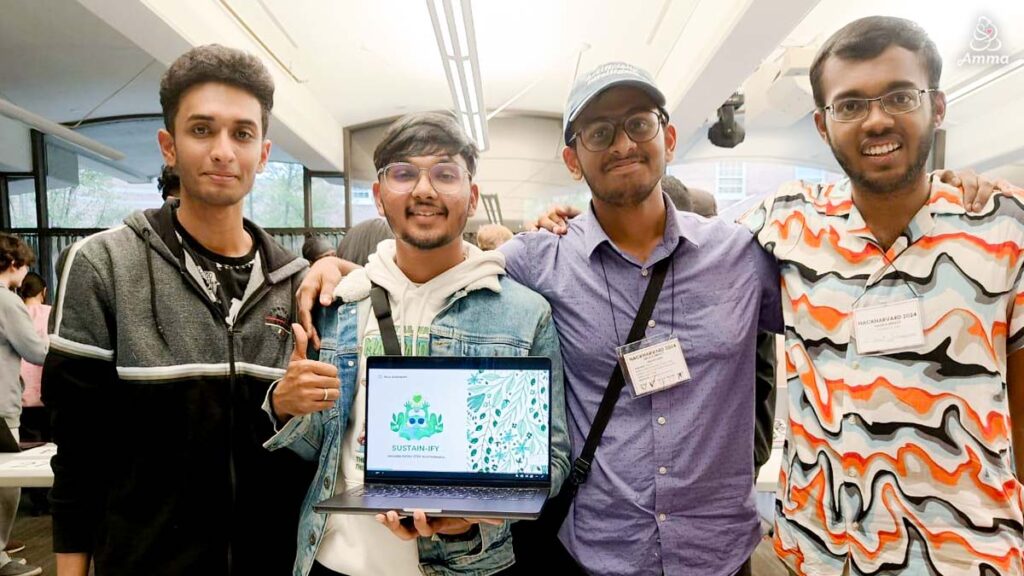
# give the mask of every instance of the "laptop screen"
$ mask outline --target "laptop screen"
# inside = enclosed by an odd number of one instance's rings
[[[522,357],[387,357],[367,357],[367,398],[366,479],[509,481],[548,481],[550,461],[550,360],[546,358]]]

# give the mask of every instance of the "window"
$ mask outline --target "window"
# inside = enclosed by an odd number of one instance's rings
[[[313,227],[341,228],[345,227],[345,185],[344,178],[340,176],[312,176],[311,181],[312,209],[312,223]]]
[[[735,200],[742,199],[745,195],[745,165],[740,162],[723,161],[717,164],[716,192],[715,195],[719,200]]]
[[[372,192],[372,181],[368,181],[352,180],[352,226],[363,221],[375,218],[379,216]]]
[[[31,178],[10,178],[8,182],[8,190],[10,201],[11,228],[36,228],[37,226],[35,181]]]
[[[822,169],[799,166],[795,168],[795,179],[810,184],[815,184],[824,183],[826,180],[826,172]]]
[[[304,179],[302,164],[283,162],[268,162],[263,172],[257,175],[252,190],[245,200],[244,216],[263,228],[278,228],[295,227],[300,228],[304,226],[304,201],[303,197]]]
[[[47,137],[46,149],[47,159],[47,201],[50,227],[59,228],[104,228],[120,225],[125,217],[136,210],[158,207],[163,203],[154,180],[128,172],[115,165],[102,162],[74,151],[71,147]]]

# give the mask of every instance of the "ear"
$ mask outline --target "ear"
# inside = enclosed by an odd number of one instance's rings
[[[939,128],[943,123],[947,107],[946,93],[938,91],[930,94],[932,99],[933,113],[935,128]]]
[[[582,179],[583,175],[578,156],[574,147],[567,146],[563,148],[562,155],[563,161],[570,172],[573,179],[578,181]]]
[[[174,145],[174,136],[165,129],[159,129],[157,135],[158,143],[163,159],[165,165],[172,168],[176,166],[176,153]]]
[[[372,185],[372,190],[375,204],[377,208],[379,216],[386,218],[387,216],[385,212],[383,204],[381,198],[381,194],[380,185],[379,181],[374,181]]]
[[[666,124],[664,128],[665,148],[665,158],[666,164],[670,164],[674,157],[674,153],[677,143],[677,134],[674,125],[670,124]]]
[[[257,173],[262,173],[264,170],[268,161],[272,146],[272,142],[268,139],[265,139],[262,144],[261,148],[261,152],[260,161],[257,168]]]
[[[816,109],[813,115],[814,122],[819,135],[826,144],[830,143],[827,131],[825,112],[820,109]]]
[[[470,187],[470,191],[469,202],[467,212],[467,217],[470,218],[474,216],[478,203],[479,197],[479,193],[478,184],[472,183]]]

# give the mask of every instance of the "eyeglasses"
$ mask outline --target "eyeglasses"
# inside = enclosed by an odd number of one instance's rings
[[[418,184],[422,174],[426,172],[431,185],[438,194],[449,195],[457,195],[463,192],[463,182],[469,174],[468,170],[460,165],[452,162],[443,162],[433,165],[428,168],[422,168],[410,163],[397,162],[389,164],[377,171],[377,175],[389,190],[397,194],[407,194],[412,192]]]
[[[607,120],[600,120],[589,123],[576,132],[569,144],[577,140],[588,150],[592,152],[600,152],[609,148],[615,140],[620,125],[630,140],[637,144],[647,142],[655,138],[659,132],[663,123],[667,123],[667,117],[659,111],[650,110],[633,114],[618,122]]]
[[[854,122],[865,119],[869,114],[871,102],[878,101],[885,112],[891,115],[897,115],[912,112],[921,106],[922,102],[921,95],[938,91],[935,89],[904,89],[894,91],[876,98],[846,98],[835,101],[824,108],[836,122]]]

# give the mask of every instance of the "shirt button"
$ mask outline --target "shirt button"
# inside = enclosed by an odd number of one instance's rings
[[[666,514],[662,513],[661,512],[658,516],[659,521],[660,521],[664,522],[667,518]]]
[[[656,325],[656,323],[653,319],[648,321],[647,326],[650,328],[654,328]]]
[[[856,530],[860,531],[861,525],[859,521],[853,521],[850,526],[852,530]]]
[[[354,361],[351,360],[347,362],[347,365],[350,367],[354,366]]]
[[[357,314],[357,309],[353,308],[350,312],[351,315]]]
[[[330,478],[326,476],[325,475],[323,483],[324,489],[329,489],[330,485]]]
[[[853,361],[851,364],[851,368],[855,370],[858,370],[860,366],[858,361]]]
[[[658,416],[657,423],[660,425],[665,425],[667,421],[665,417],[661,416],[659,418]]]
[[[315,534],[312,530],[309,534],[308,542],[310,546],[315,546],[316,544],[316,536]]]
[[[647,268],[642,268],[641,271],[641,275],[644,277],[648,276],[649,273]]]
[[[659,472],[662,476],[663,475],[667,474],[668,470],[666,467],[663,466],[659,468]]]

